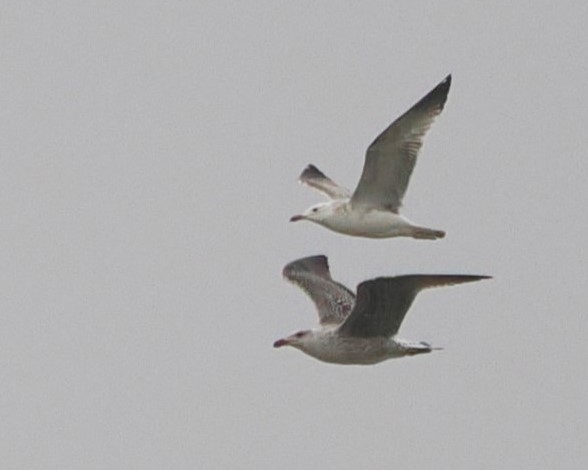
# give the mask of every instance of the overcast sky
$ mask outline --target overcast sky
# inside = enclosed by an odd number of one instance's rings
[[[0,320],[0,468],[5,469],[155,469],[446,468],[459,469],[586,468],[588,462],[587,297],[588,59],[587,2],[507,1],[395,1],[335,2],[297,1],[8,1],[0,7],[2,132],[0,143]],[[409,273],[490,274],[492,281],[423,292],[399,331],[402,337],[444,347],[444,351],[365,367],[323,364],[291,348],[272,349],[272,341],[316,323],[315,309],[303,293],[280,278],[281,267],[295,258],[321,253],[329,256],[333,277],[351,288],[371,277]],[[353,189],[359,177],[366,147],[387,125],[450,73],[454,78],[445,109],[428,133],[406,196],[404,214],[417,223],[447,231],[447,238],[435,242],[404,239],[370,240],[345,237],[309,223],[289,224],[288,219],[322,197],[295,181],[306,164],[313,163],[338,182]]]

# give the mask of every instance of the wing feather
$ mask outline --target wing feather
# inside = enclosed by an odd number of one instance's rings
[[[363,171],[357,187],[352,195],[351,202],[353,206],[373,207],[397,212],[400,207],[426,133],[431,126],[434,120],[442,111],[451,85],[451,75],[448,75],[443,81],[380,134],[367,149]]]
[[[294,261],[286,265],[283,270],[283,276],[303,290],[309,296],[316,306],[320,324],[340,324],[350,313],[355,302],[355,296],[349,289],[332,279],[330,274],[327,257],[323,255],[317,255],[304,258]]]
[[[348,336],[363,337],[390,337],[397,333],[405,316],[419,291],[426,288],[452,285],[485,279],[490,277],[477,275],[408,275],[404,276],[379,278],[363,282],[358,286],[356,303],[352,311],[339,329],[340,333]]]
[[[346,199],[350,197],[351,193],[348,189],[341,186],[336,183],[319,170],[316,166],[309,164],[303,171],[299,177],[299,181],[327,195],[331,199]]]

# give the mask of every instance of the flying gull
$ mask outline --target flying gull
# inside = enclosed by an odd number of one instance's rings
[[[380,134],[367,149],[363,171],[357,187],[353,193],[333,181],[313,165],[309,165],[300,175],[299,180],[325,194],[330,200],[312,206],[303,213],[292,217],[290,221],[309,220],[336,232],[353,236],[372,238],[386,238],[404,236],[420,239],[435,239],[444,237],[446,232],[415,225],[399,213],[404,195],[425,135],[437,115],[441,113],[447,98],[451,82],[450,74],[442,82]]]
[[[273,347],[292,346],[321,361],[340,364],[374,364],[388,359],[427,353],[437,349],[424,342],[413,342],[400,339],[396,335],[406,314],[419,291],[426,288],[471,282],[489,278],[481,275],[408,275],[393,277],[382,277],[362,282],[357,286],[357,297],[347,288],[331,278],[327,258],[324,254],[300,259],[287,264],[283,270],[284,277],[298,286],[310,296],[318,311],[319,325],[311,330],[303,330],[275,342]]]

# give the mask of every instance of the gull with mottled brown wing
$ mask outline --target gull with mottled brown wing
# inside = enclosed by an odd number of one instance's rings
[[[483,275],[410,275],[377,278],[360,283],[357,289],[357,297],[346,287],[331,278],[327,258],[324,254],[300,259],[290,263],[284,268],[283,273],[286,278],[300,287],[308,294],[318,310],[319,325],[313,329],[301,331],[275,342],[273,347],[291,346],[321,361],[340,364],[374,364],[388,359],[427,353],[437,349],[424,342],[413,342],[401,339],[396,336],[404,318],[419,291],[427,288],[453,285],[491,278]]]
[[[303,213],[292,217],[291,221],[307,220],[316,223],[336,232],[353,236],[372,238],[387,238],[401,236],[411,237],[419,239],[435,239],[444,237],[446,232],[416,225],[400,214],[399,210],[424,137],[434,120],[442,112],[451,84],[451,74],[429,93],[382,132],[367,149],[362,175],[356,188],[353,193],[333,181],[313,165],[309,165],[299,177],[300,181],[324,193],[330,200],[312,206]]]

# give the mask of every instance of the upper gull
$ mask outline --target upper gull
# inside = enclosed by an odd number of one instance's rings
[[[425,135],[437,115],[441,114],[452,82],[449,74],[443,81],[380,134],[367,149],[362,175],[356,188],[353,193],[333,181],[313,165],[309,165],[300,175],[300,181],[324,193],[330,200],[310,207],[303,214],[292,216],[291,221],[306,220],[316,223],[336,232],[348,235],[371,238],[387,238],[401,236],[411,237],[419,239],[435,239],[444,237],[445,232],[416,225],[398,213]]]

